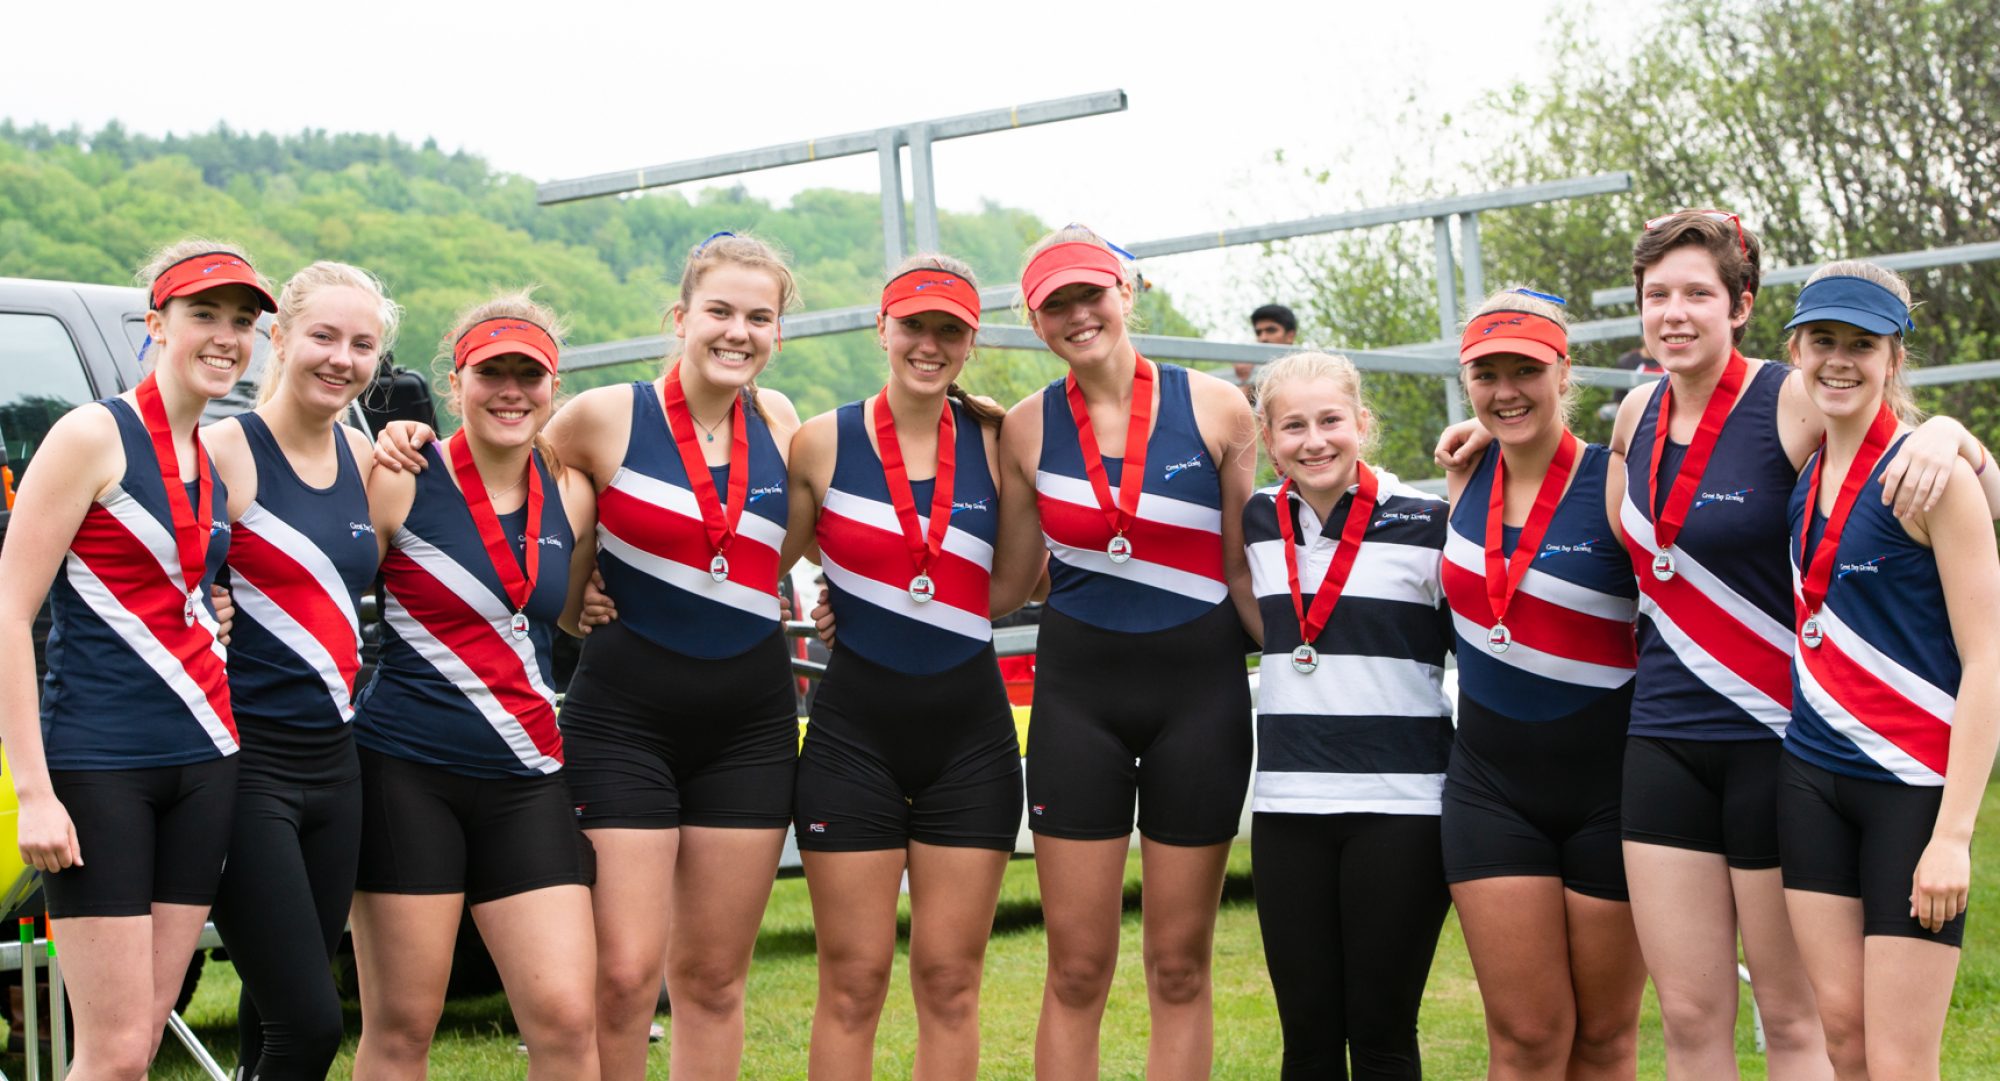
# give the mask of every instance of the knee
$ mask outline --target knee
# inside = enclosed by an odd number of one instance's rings
[[[648,964],[630,959],[601,957],[597,975],[600,1008],[608,1015],[623,1015],[640,1012],[650,1015],[658,1001],[661,973],[658,964]]]
[[[1863,1027],[1860,1005],[1856,1003],[1852,1008],[1816,1009],[1809,1003],[1797,1004],[1799,1009],[1788,1009],[1789,1003],[1774,1010],[1759,1002],[1760,1017],[1769,1051],[1779,1053],[1816,1051],[1824,1045],[1831,1057],[1834,1027],[1844,1029],[1846,1039],[1854,1044],[1857,1063],[1859,1059]]]
[[[977,1020],[981,965],[975,962],[953,961],[913,965],[911,974],[914,993],[921,1011],[929,1020],[953,1028],[971,1024]]]
[[[876,1024],[887,995],[890,978],[889,965],[885,963],[847,962],[827,964],[822,985],[823,1010],[830,1020],[844,1030],[853,1031],[871,1028]]]
[[[1841,1076],[1867,1076],[1867,1051],[1863,1015],[1858,1004],[1840,1005],[1822,1002],[1819,1033],[1823,1038],[1827,1055]],[[1793,1049],[1779,1042],[1777,1030],[1766,1019],[1765,1031],[1767,1045],[1773,1052]],[[1797,1032],[1787,1032],[1786,1038],[1795,1042],[1801,1038]]]
[[[711,960],[691,960],[674,964],[669,979],[671,996],[676,1014],[697,1013],[712,1017],[732,1016],[741,1010],[743,1002],[745,973],[734,966]]]
[[[1115,968],[1115,954],[1092,954],[1067,955],[1059,959],[1051,955],[1047,973],[1048,991],[1060,1005],[1071,1009],[1100,1008],[1107,997]]]
[[[100,1041],[97,1046],[86,1049],[86,1053],[79,1056],[79,1066],[84,1058],[89,1058],[91,1076],[99,1076],[120,1081],[144,1081],[158,1045],[158,1039],[147,1033],[135,1031],[116,1035]]]
[[[1659,989],[1659,1004],[1665,1039],[1669,1044],[1684,1045],[1704,1043],[1717,1038],[1733,1039],[1737,1003],[1733,986],[1729,997],[1711,996]]]
[[[1512,1011],[1489,1012],[1488,1025],[1493,1044],[1492,1053],[1495,1059],[1517,1068],[1537,1069],[1560,1062],[1570,1055],[1576,1032],[1575,1018],[1566,1012],[1553,1010],[1544,1012]]]
[[[517,1017],[522,1033],[531,1053],[567,1061],[580,1061],[595,1045],[595,1013],[593,1004],[586,995],[569,996],[541,996]]]
[[[414,1013],[377,1011],[376,1015],[363,1011],[363,1039],[372,1051],[398,1063],[421,1062],[427,1060],[435,1032],[435,1020],[427,1021]]]
[[[1637,1048],[1637,1016],[1601,1018],[1579,1018],[1573,1040],[1572,1057],[1588,1065],[1601,1068],[1635,1060]]]
[[[281,1033],[268,1023],[265,1027],[264,1040],[260,1061],[270,1063],[278,1061],[297,1062],[303,1067],[322,1071],[334,1061],[345,1035],[344,1020],[337,1000],[329,1000],[304,1011]]]
[[[1149,989],[1155,999],[1165,1004],[1178,1006],[1191,1004],[1200,1000],[1207,994],[1210,984],[1210,966],[1206,957],[1189,954],[1164,954],[1147,958],[1146,971]]]

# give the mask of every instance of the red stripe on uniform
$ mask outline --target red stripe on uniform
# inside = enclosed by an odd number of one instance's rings
[[[96,503],[88,511],[69,548],[109,590],[120,606],[139,618],[158,643],[172,655],[200,690],[233,739],[238,738],[230,703],[226,669],[223,659],[214,653],[214,635],[199,621],[189,626],[184,619],[185,592],[164,571],[155,554],[113,514]]]
[[[1630,669],[1637,664],[1631,623],[1599,617],[1564,607],[1521,590],[1515,593],[1508,607],[1507,625],[1514,641],[1539,652],[1574,661]],[[1446,559],[1443,565],[1443,583],[1453,612],[1487,628],[1494,622],[1483,576]]]
[[[816,528],[821,550],[845,569],[901,590],[906,588],[916,572],[905,538],[899,533],[891,534],[874,526],[822,509]],[[989,614],[990,578],[987,569],[948,550],[940,552],[930,571],[936,587],[936,601],[984,616]]]
[[[681,515],[611,486],[598,495],[598,516],[599,524],[632,546],[707,574],[714,552],[701,519]],[[779,552],[738,532],[727,552],[731,582],[762,592],[777,592]]]
[[[542,755],[562,762],[561,738],[553,708],[529,683],[521,657],[499,639],[495,626],[443,583],[434,578],[401,549],[392,549],[382,564],[385,584],[409,615],[457,657],[494,696],[497,702],[518,722]]]
[[[1840,649],[1830,637],[1815,649],[1800,649],[1800,655],[1814,677],[1842,708],[1879,736],[1940,776],[1946,774],[1951,726],[1914,702]]]
[[[1624,532],[1641,593],[1656,604],[1711,660],[1732,672],[1780,705],[1789,708],[1793,700],[1789,653],[1755,633],[1679,574],[1664,582],[1655,578],[1651,571],[1652,554],[1628,532]]]
[[[1156,564],[1217,581],[1224,581],[1220,536],[1216,532],[1136,518],[1126,535],[1132,541],[1135,560]],[[1075,504],[1038,492],[1038,502],[1044,533],[1058,543],[1081,550],[1103,551],[1112,536],[1101,509]]]
[[[331,656],[351,695],[354,691],[359,665],[357,640],[341,601],[328,595],[318,578],[272,542],[240,523],[234,526],[229,561],[232,570],[257,586],[315,639]]]

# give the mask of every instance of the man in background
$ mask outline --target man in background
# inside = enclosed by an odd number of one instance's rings
[[[1291,345],[1296,341],[1297,318],[1289,307],[1273,303],[1260,306],[1251,313],[1250,319],[1256,340],[1263,344]],[[1234,381],[1248,398],[1254,402],[1254,381],[1257,365],[1250,362],[1238,362],[1233,365]]]

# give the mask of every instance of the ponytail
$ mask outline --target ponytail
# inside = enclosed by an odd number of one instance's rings
[[[971,396],[953,381],[946,388],[947,395],[960,403],[967,412],[983,427],[996,430],[1000,428],[1005,416],[1005,411],[986,400]]]

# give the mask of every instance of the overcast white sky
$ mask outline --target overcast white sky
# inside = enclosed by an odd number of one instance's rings
[[[1398,116],[1464,112],[1484,93],[1536,75],[1547,56],[1547,18],[1561,0],[1350,2],[911,4],[794,1],[436,5],[421,0],[252,3],[239,8],[110,2],[7,4],[5,62],[0,64],[0,117],[93,128],[114,117],[143,133],[194,132],[225,122],[238,130],[388,132],[482,155],[498,168],[549,181],[1114,88],[1128,91],[1127,112],[939,144],[935,154],[940,204],[969,211],[986,198],[1032,210],[1050,223],[1083,220],[1113,239],[1134,241],[1356,208],[1351,191],[1383,192],[1393,152],[1421,158],[1425,148],[1398,145]],[[1243,302],[1249,255],[1155,259],[1146,268],[1224,337],[1248,339],[1231,314]],[[802,187],[878,188],[872,155],[747,175],[751,192],[781,201]],[[1638,0],[1597,0],[1591,22],[1609,40],[1633,32]],[[1300,165],[1336,168],[1335,183],[1319,191],[1295,179]]]

